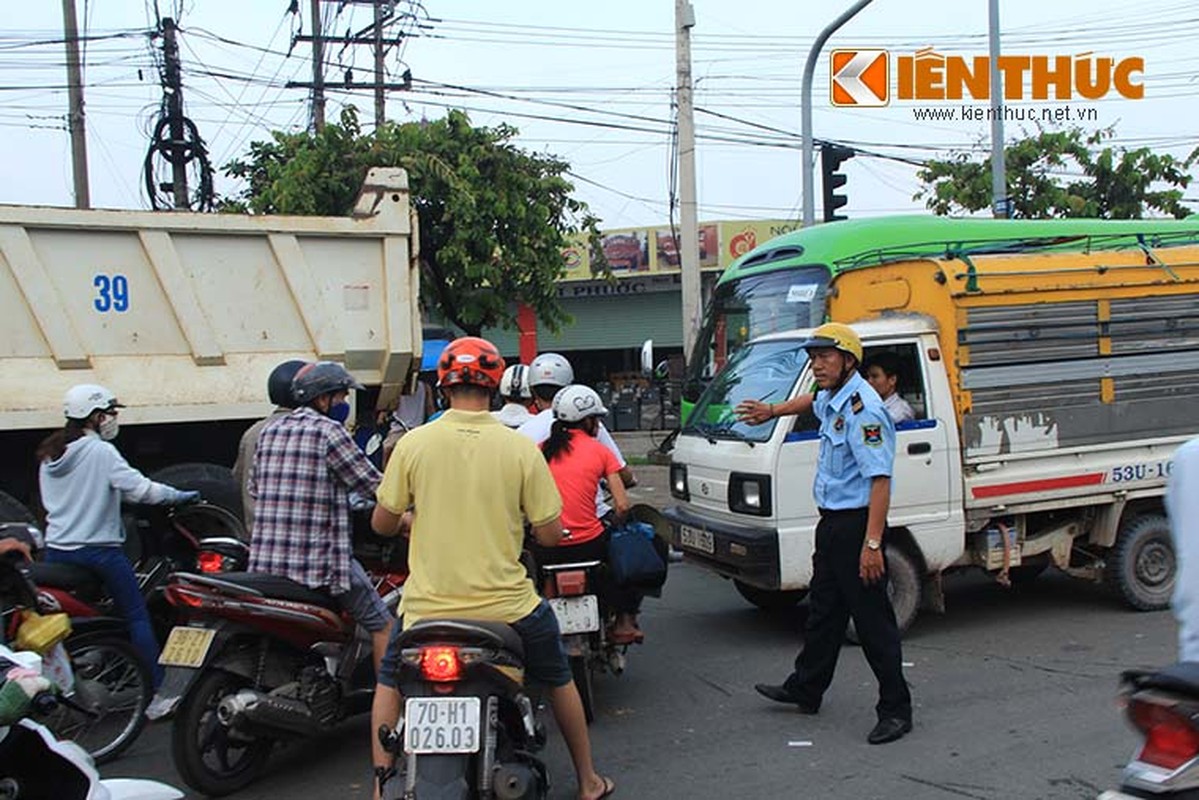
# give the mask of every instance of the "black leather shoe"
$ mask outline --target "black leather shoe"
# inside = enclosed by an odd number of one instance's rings
[[[867,738],[868,744],[882,744],[892,742],[901,738],[913,728],[910,720],[892,717],[880,719]]]
[[[795,705],[801,714],[814,715],[818,713],[818,707],[805,703],[781,685],[755,684],[755,690],[764,697],[773,701]]]

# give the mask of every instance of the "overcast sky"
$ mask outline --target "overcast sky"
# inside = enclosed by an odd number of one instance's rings
[[[406,44],[387,56],[390,80],[411,69],[414,91],[391,94],[387,115],[400,121],[439,117],[448,105],[466,108],[476,124],[510,123],[522,131],[518,142],[526,149],[553,152],[572,163],[578,193],[610,228],[665,223],[668,213],[675,50],[673,0],[611,0],[602,4],[551,0],[426,0],[419,28],[405,23]],[[698,129],[698,182],[701,220],[794,217],[800,213],[799,92],[803,61],[814,37],[849,2],[803,3],[782,0],[694,1],[693,53]],[[1144,57],[1145,99],[1026,103],[1029,108],[1069,105],[1072,110],[1095,109],[1099,119],[1086,127],[1116,126],[1118,142],[1184,155],[1199,143],[1194,100],[1199,93],[1199,7],[1183,0],[1058,0],[1003,0],[1001,24],[1004,53]],[[310,33],[309,0],[300,0],[301,17],[290,14],[286,0],[158,0],[158,13],[180,18],[186,113],[198,126],[218,169],[276,128],[301,129],[308,123],[307,90],[283,88],[288,80],[311,80],[310,46],[290,43],[295,32]],[[815,136],[851,143],[876,154],[915,161],[988,144],[990,124],[980,121],[917,121],[910,102],[859,110],[830,106],[827,51],[835,47],[875,47],[906,55],[930,45],[943,54],[980,55],[987,51],[987,0],[876,0],[832,38],[818,66],[813,94]],[[76,0],[81,27],[97,38],[87,43],[86,107],[93,206],[145,209],[140,170],[162,94],[147,32],[155,23],[154,0]],[[0,203],[72,204],[69,139],[63,123],[67,100],[61,43],[35,44],[62,38],[60,3],[23,3],[19,23],[11,13],[0,35]],[[920,211],[914,165],[861,154],[847,165],[850,217]],[[370,49],[332,47],[329,81],[341,81],[348,66],[357,80],[370,80]],[[325,12],[337,34],[369,24],[370,7],[327,3]],[[344,102],[356,104],[368,125],[374,116],[371,93],[330,93],[329,119]],[[217,191],[233,192],[237,186],[221,175]],[[1021,124],[1007,124],[1007,137],[1019,136]]]

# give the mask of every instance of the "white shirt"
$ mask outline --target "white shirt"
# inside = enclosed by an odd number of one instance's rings
[[[889,415],[894,423],[898,423],[915,419],[915,414],[909,403],[900,396],[898,392],[894,392],[883,401],[884,406]]]
[[[552,409],[546,409],[534,415],[516,430],[531,439],[539,446],[549,438],[554,420]],[[597,440],[613,452],[622,469],[626,466],[626,462],[619,447],[601,421],[597,433]],[[601,518],[613,509],[604,501],[602,489],[598,489],[596,498],[597,516]]]
[[[1165,505],[1171,521],[1171,533],[1176,556],[1177,574],[1173,598],[1173,610],[1179,626],[1179,661],[1199,661],[1199,521],[1199,438],[1195,438],[1180,447],[1173,457],[1172,468],[1165,496]]]
[[[492,415],[500,422],[507,427],[512,428],[519,428],[533,416],[524,405],[517,403],[507,403],[498,411],[492,412]]]

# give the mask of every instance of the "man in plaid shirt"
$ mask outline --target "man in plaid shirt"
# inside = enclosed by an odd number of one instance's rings
[[[337,362],[318,362],[304,366],[294,377],[292,388],[298,407],[292,412],[270,422],[261,432],[250,482],[250,492],[256,499],[248,570],[284,576],[309,587],[330,593],[372,636],[376,671],[386,649],[393,620],[360,563],[352,557],[350,492],[373,498],[382,475],[357,447],[343,424],[349,413],[348,390],[364,388]]]

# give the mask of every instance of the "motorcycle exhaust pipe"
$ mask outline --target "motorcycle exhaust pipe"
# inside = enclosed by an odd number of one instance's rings
[[[308,705],[301,701],[247,689],[243,689],[222,699],[217,708],[217,719],[227,727],[242,725],[260,729],[280,730],[307,736],[314,735],[322,730]]]

